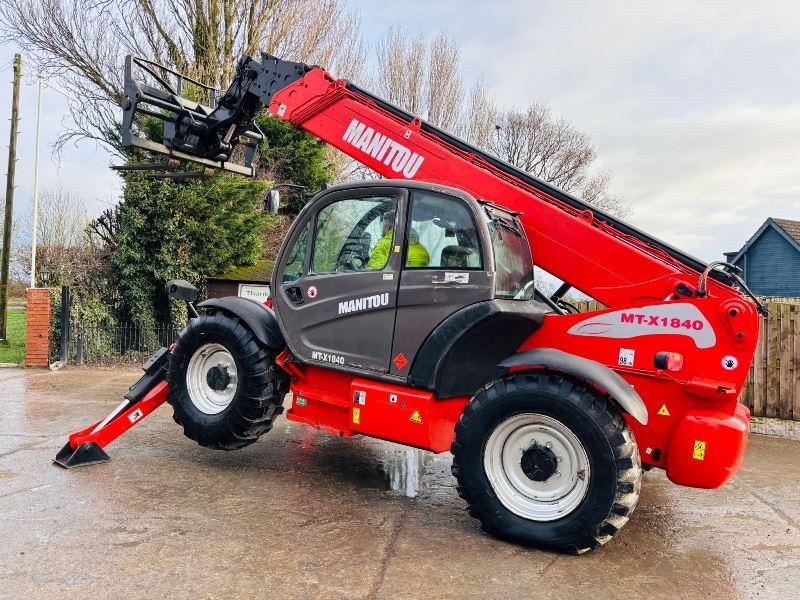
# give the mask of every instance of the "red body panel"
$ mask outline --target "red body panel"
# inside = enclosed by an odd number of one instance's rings
[[[696,290],[699,273],[642,240],[624,234],[585,211],[578,210],[420,129],[420,121],[407,123],[316,68],[275,95],[269,111],[338,148],[384,176],[408,178],[456,187],[520,213],[536,264],[612,308],[579,315],[552,315],[519,349],[550,347],[594,360],[616,371],[635,388],[647,407],[647,424],[628,418],[645,463],[666,468],[671,479],[682,485],[718,487],[738,468],[746,442],[748,416],[737,402],[755,350],[759,322],[755,307],[732,288],[711,279],[706,297],[681,297],[675,292],[678,286]],[[300,366],[284,361],[292,377],[295,402],[287,417],[345,436],[362,433],[439,452],[447,449],[466,398],[442,402],[426,392],[370,381],[321,367]],[[404,146],[415,168],[397,170],[404,163],[378,153],[369,138],[375,132]],[[655,368],[654,359],[658,352],[676,352],[683,356],[683,368],[675,372]],[[362,142],[346,132],[356,122],[372,132]],[[694,457],[694,441],[706,443],[703,461]],[[366,405],[353,403],[356,392],[366,393]],[[406,405],[404,410],[388,400],[391,394]],[[408,420],[418,410],[422,423]]]
[[[439,453],[449,450],[454,434],[454,426],[469,398],[438,400],[429,392],[356,377],[319,367],[303,366],[298,368],[301,376],[295,376],[292,381],[293,405],[286,415],[289,420],[304,423],[336,435],[347,437],[363,434],[429,450]]]
[[[69,440],[70,446],[76,450],[81,444],[94,443],[103,448],[128,430],[166,401],[168,394],[168,385],[166,381],[160,381],[138,402],[128,407],[124,411],[117,415],[98,431],[92,433],[102,422],[102,420],[95,423],[84,429],[70,435]]]
[[[746,446],[750,415],[749,410],[739,403],[734,416],[712,410],[698,410],[685,414],[675,429],[670,441],[670,452],[666,467],[667,475],[671,481],[680,485],[705,488],[717,488],[727,482],[739,469]]]

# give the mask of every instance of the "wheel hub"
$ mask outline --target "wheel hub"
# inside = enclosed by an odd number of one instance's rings
[[[236,394],[238,383],[238,373],[234,359],[228,350],[219,343],[208,343],[197,349],[190,359],[186,373],[186,381],[190,399],[196,408],[203,413],[212,415],[221,413],[230,405]]]
[[[208,385],[212,390],[221,391],[225,390],[230,383],[231,378],[226,366],[219,364],[214,366],[207,372],[206,379]]]
[[[521,460],[521,467],[524,474],[531,480],[537,482],[544,482],[550,479],[557,471],[557,457],[550,448],[534,443],[532,446],[523,452]]]
[[[483,452],[484,471],[497,498],[507,509],[519,516],[536,521],[552,521],[563,517],[575,510],[580,506],[588,491],[591,477],[588,455],[583,445],[573,431],[562,422],[550,416],[534,413],[523,413],[511,416],[497,425],[488,437]]]

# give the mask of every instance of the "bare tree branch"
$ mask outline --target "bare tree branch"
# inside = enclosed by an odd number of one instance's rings
[[[597,151],[588,135],[578,130],[569,121],[553,118],[549,106],[535,102],[522,111],[512,109],[495,113],[494,131],[489,135],[487,123],[479,120],[466,126],[467,131],[475,132],[474,140],[480,140],[494,154],[503,160],[527,172],[568,192],[573,193],[602,210],[620,216],[626,216],[630,211],[630,207],[623,197],[613,195],[609,192],[610,174],[606,172],[592,174],[591,167],[597,156]]]
[[[100,0],[83,4],[73,0],[0,0],[0,41],[11,41],[26,47],[34,59],[38,70],[55,80],[80,102],[70,105],[72,126],[58,139],[57,146],[82,139],[96,140],[114,150],[119,111],[118,104],[122,97],[122,64],[125,53],[136,53],[218,87],[226,86],[231,79],[236,61],[245,53],[253,55],[265,51],[288,59],[322,64],[339,76],[359,78],[365,58],[358,17],[344,7],[344,0],[131,0]]]

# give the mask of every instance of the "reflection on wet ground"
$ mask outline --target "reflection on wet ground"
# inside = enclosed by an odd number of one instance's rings
[[[281,420],[260,442],[236,453],[204,450],[183,437],[165,406],[108,448],[112,463],[73,471],[58,470],[49,463],[70,432],[105,415],[137,376],[135,371],[64,370],[59,372],[0,370],[0,518],[4,537],[0,549],[0,598],[50,598],[72,593],[87,596],[376,598],[461,597],[637,597],[796,597],[800,579],[800,442],[756,436],[752,439],[742,472],[729,486],[715,492],[674,487],[660,471],[646,474],[639,506],[628,527],[605,548],[583,557],[568,557],[509,544],[483,534],[458,497],[448,455],[437,455],[368,438],[344,440]]]
[[[433,456],[430,452],[414,448],[402,448],[398,449],[384,449],[382,460],[386,476],[386,481],[388,489],[411,498],[415,497],[419,494],[423,475],[426,466]]]

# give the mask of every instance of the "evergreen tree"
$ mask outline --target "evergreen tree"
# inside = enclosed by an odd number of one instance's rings
[[[146,329],[156,322],[179,322],[185,319],[184,307],[178,303],[170,304],[164,291],[164,281],[179,278],[198,283],[205,276],[224,272],[237,265],[252,264],[261,254],[261,235],[267,216],[262,212],[264,198],[269,182],[219,174],[208,180],[171,183],[129,173],[125,178],[124,191],[117,218],[116,246],[111,256],[124,310],[128,319],[142,323]]]

